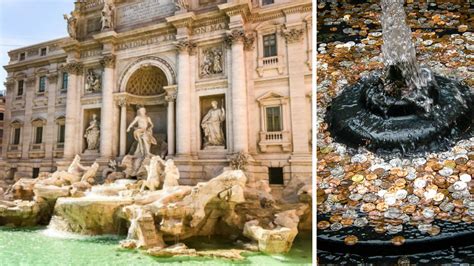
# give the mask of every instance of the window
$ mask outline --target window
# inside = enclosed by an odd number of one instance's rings
[[[62,90],[67,90],[68,84],[68,74],[67,72],[63,72],[62,77]]]
[[[281,107],[279,106],[276,106],[272,107],[267,107],[266,110],[266,126],[267,132],[283,131],[282,130],[282,124]]]
[[[25,60],[26,56],[27,55],[23,52],[24,53],[20,53],[19,60],[21,61]]]
[[[38,177],[39,176],[40,168],[33,168],[32,179],[33,177],[33,179]]]
[[[274,0],[262,0],[262,5],[267,5],[275,3],[274,2]]]
[[[20,128],[14,128],[13,144],[12,142],[13,145],[18,145],[20,144],[21,130]]]
[[[0,121],[3,121],[4,119],[4,113],[0,113]]]
[[[36,127],[35,136],[35,144],[40,144],[42,143],[43,135],[43,127]]]
[[[269,184],[278,185],[284,185],[283,172],[283,168],[279,167],[269,167]]]
[[[41,92],[44,92],[46,87],[46,76],[41,76],[39,79],[39,90],[37,91]]]
[[[277,55],[276,38],[276,34],[270,34],[268,35],[264,35],[263,37],[263,41],[264,57],[272,57]]]
[[[17,92],[17,96],[21,96],[23,95],[24,87],[24,80],[19,80],[18,83]]]
[[[8,176],[9,180],[14,180],[15,175],[17,171],[17,168],[10,168],[9,174]]]
[[[47,52],[47,48],[41,48],[40,53],[41,56],[46,56]]]
[[[64,143],[65,139],[65,125],[59,125],[58,141],[58,143]]]

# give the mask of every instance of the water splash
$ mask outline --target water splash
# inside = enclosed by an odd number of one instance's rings
[[[432,109],[433,101],[429,94],[429,85],[434,83],[434,79],[430,70],[425,68],[421,68],[417,62],[415,46],[413,45],[411,30],[406,21],[406,16],[403,5],[404,0],[381,0],[382,14],[381,20],[383,35],[383,40],[382,51],[384,63],[386,68],[385,75],[385,89],[392,95],[411,102],[420,107],[427,113]]]

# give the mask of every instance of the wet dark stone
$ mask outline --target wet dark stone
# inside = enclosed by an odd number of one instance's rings
[[[380,73],[375,73],[362,79],[356,84],[347,86],[330,104],[325,118],[329,125],[329,130],[337,141],[341,142],[353,148],[363,146],[383,156],[393,154],[395,150],[406,156],[423,154],[427,152],[445,151],[459,139],[474,136],[474,95],[467,86],[458,82],[438,75],[434,75],[436,83],[429,86],[429,96],[434,102],[432,110],[427,113],[414,103],[389,94],[386,89]]]
[[[370,226],[360,227],[346,227],[337,231],[333,231],[329,229],[323,230],[318,230],[317,237],[317,251],[320,264],[349,262],[348,257],[351,258],[350,264],[357,263],[376,263],[376,265],[396,265],[399,259],[403,257],[402,261],[410,260],[410,263],[448,263],[456,258],[460,262],[474,262],[474,230],[472,230],[472,224],[462,223],[454,223],[437,220],[431,224],[439,226],[441,229],[440,235],[432,236],[426,233],[421,233],[416,227],[404,224],[402,233],[390,234],[386,232],[382,234],[376,233],[374,229]],[[352,246],[348,246],[344,244],[344,238],[348,235],[354,235],[358,237],[358,242]],[[391,239],[395,236],[402,236],[407,240],[402,246],[396,246],[391,243]],[[323,220],[327,220],[330,218],[323,214],[318,214],[318,221]]]

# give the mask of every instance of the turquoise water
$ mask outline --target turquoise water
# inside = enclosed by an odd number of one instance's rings
[[[311,265],[311,247],[310,234],[296,239],[290,254],[270,256],[259,253],[245,253],[246,260],[242,262],[236,262],[218,259],[177,257],[171,258],[154,258],[140,251],[132,251],[121,249],[118,244],[120,238],[114,237],[78,237],[60,238],[53,236],[44,228],[24,229],[15,229],[0,227],[0,265],[115,265],[154,265],[158,264],[175,265],[233,265],[237,264],[266,265],[286,265],[290,263],[294,265]],[[216,246],[216,239],[207,241],[206,239],[199,239],[201,249],[212,248]]]

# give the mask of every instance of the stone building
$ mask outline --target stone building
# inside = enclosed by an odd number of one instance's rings
[[[97,160],[103,168],[111,159],[119,161],[134,147],[134,136],[126,130],[135,117],[138,107],[145,108],[154,125],[153,132],[156,142],[151,153],[164,155],[174,159],[180,170],[182,184],[190,184],[209,179],[221,172],[235,154],[241,152],[248,155],[247,172],[252,180],[268,180],[277,190],[287,184],[291,178],[311,178],[311,134],[312,2],[308,0],[83,0],[74,3],[75,7],[71,14],[64,15],[70,36],[10,51],[10,62],[5,68],[8,73],[6,84],[6,105],[2,172],[7,182],[22,177],[36,177],[39,172],[52,171],[67,165],[79,153],[85,164]]]

